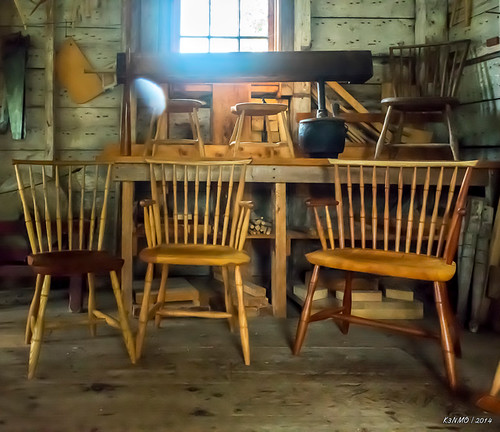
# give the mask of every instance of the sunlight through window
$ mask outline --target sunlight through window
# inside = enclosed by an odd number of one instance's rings
[[[227,52],[248,51],[269,51],[269,0],[180,0],[180,38],[179,51],[185,53]]]

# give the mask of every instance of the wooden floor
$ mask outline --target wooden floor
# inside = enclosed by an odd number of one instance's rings
[[[281,320],[270,317],[253,318],[249,323],[252,352],[252,366],[244,367],[237,334],[230,334],[225,321],[188,319],[172,319],[164,321],[160,330],[150,327],[143,358],[136,367],[130,364],[120,338],[112,328],[100,327],[96,339],[91,338],[86,327],[46,333],[47,342],[42,348],[37,380],[26,380],[28,347],[22,344],[26,305],[0,305],[0,431],[74,432],[179,431],[263,431],[312,432],[353,431],[370,432],[375,431],[500,430],[500,419],[481,412],[470,402],[474,392],[489,388],[500,353],[500,336],[489,334],[464,334],[464,358],[459,361],[460,376],[466,390],[459,396],[450,395],[443,381],[443,367],[437,344],[385,334],[369,329],[353,327],[349,336],[343,336],[331,322],[312,323],[301,357],[292,357],[290,349],[295,330],[297,317]],[[445,417],[491,417],[493,423],[485,425],[442,424]],[[67,302],[62,298],[51,303],[53,315],[66,315]]]

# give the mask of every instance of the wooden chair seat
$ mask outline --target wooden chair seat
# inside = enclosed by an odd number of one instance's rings
[[[382,99],[381,104],[391,106],[400,111],[419,112],[426,112],[441,111],[445,110],[447,105],[453,107],[459,105],[459,100],[454,97],[390,97]]]
[[[167,104],[166,111],[170,113],[191,113],[194,109],[198,109],[204,106],[206,104],[202,101],[193,99],[170,99]]]
[[[144,261],[150,263],[181,265],[207,265],[212,266],[241,265],[250,262],[250,257],[246,252],[237,250],[233,247],[217,245],[189,244],[163,244],[155,247],[145,249],[140,252],[139,257]]]
[[[247,115],[254,116],[262,116],[275,115],[288,109],[287,104],[273,103],[272,104],[266,103],[240,103],[235,105],[231,107],[231,112],[234,114],[242,114],[244,110]]]
[[[306,258],[311,264],[338,269],[396,277],[403,277],[411,279],[446,282],[452,278],[455,273],[456,268],[455,263],[448,265],[444,259],[432,256],[420,255],[409,253],[379,250],[355,248],[350,248],[338,249],[330,250],[319,250],[306,254]]]
[[[78,274],[93,273],[98,274],[107,273],[113,271],[119,271],[123,265],[124,260],[120,258],[116,257],[105,251],[79,250],[73,251],[58,251],[33,254],[29,255],[27,259],[28,263],[37,274],[56,276],[69,276]]]

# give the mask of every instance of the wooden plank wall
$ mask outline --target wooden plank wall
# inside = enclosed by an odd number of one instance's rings
[[[451,28],[449,34],[450,41],[468,38],[472,40],[472,47],[469,56],[470,64],[464,68],[464,74],[458,95],[462,104],[457,110],[457,124],[459,128],[460,138],[464,156],[469,157],[479,157],[500,160],[500,123],[499,119],[500,105],[500,60],[499,53],[500,45],[486,47],[486,40],[500,35],[500,0],[473,0],[470,26],[466,26],[464,22],[460,22]],[[463,12],[459,11],[459,19]]]
[[[415,42],[415,0],[388,0],[384,1],[366,0],[349,1],[335,0],[312,0],[311,5],[311,50],[331,50],[368,49],[372,51],[374,58],[374,76],[366,85],[350,85],[346,88],[364,105],[373,110],[380,110],[380,84],[389,80],[387,68],[385,66],[389,47],[398,43],[411,44]]]
[[[13,173],[10,162],[12,158],[43,158],[45,147],[45,43],[46,8],[43,4],[31,16],[30,14],[36,4],[29,0],[18,0],[24,12],[27,27],[25,31],[13,1],[3,1],[0,10],[0,36],[18,32],[29,35],[31,45],[28,55],[26,87],[26,118],[27,134],[24,140],[13,140],[9,131],[0,137],[0,184]],[[84,104],[76,104],[70,99],[66,90],[60,87],[56,79],[54,103],[55,108],[54,157],[59,158],[86,159],[93,158],[107,143],[119,141],[121,88],[117,87]],[[73,26],[72,19],[73,0],[56,0],[54,15],[55,24],[54,33],[56,51],[66,37],[72,37],[77,43],[92,65],[97,69],[113,68],[116,56],[121,47],[121,1],[100,1],[100,7],[94,8],[99,2],[89,1],[93,8],[89,16],[83,15]]]

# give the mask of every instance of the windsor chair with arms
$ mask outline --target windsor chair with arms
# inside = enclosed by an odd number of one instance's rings
[[[148,264],[136,342],[136,357],[141,358],[148,320],[154,317],[157,327],[163,317],[175,316],[180,317],[227,318],[232,332],[238,319],[245,365],[250,363],[250,353],[246,315],[243,300],[243,287],[240,266],[249,262],[250,257],[243,249],[247,233],[252,203],[242,200],[244,190],[246,166],[251,160],[178,162],[147,160],[150,165],[152,199],[143,202],[147,247],[140,252],[139,257]],[[221,266],[224,283],[226,312],[164,308],[169,265],[190,265]],[[155,303],[149,306],[155,264],[161,264],[160,288]],[[237,309],[233,307],[233,294],[229,278],[229,267],[234,267]]]
[[[112,255],[104,250],[107,208],[111,180],[112,164],[85,162],[13,161],[29,241],[32,253],[27,258],[28,263],[36,274],[36,283],[34,295],[30,306],[26,327],[25,341],[30,344],[30,350],[28,378],[33,378],[37,367],[43,335],[44,328],[52,325],[56,328],[62,324],[54,321],[45,323],[45,315],[52,277],[79,275],[87,274],[88,284],[88,322],[91,333],[95,337],[97,323],[104,322],[121,331],[131,361],[135,364],[135,355],[133,339],[121,296],[120,285],[117,275],[123,264],[123,260]],[[118,320],[96,308],[95,274],[109,274],[119,316]]]
[[[340,330],[346,335],[350,323],[371,326],[416,336],[432,338],[440,341],[450,388],[455,389],[457,385],[455,355],[460,355],[460,347],[458,329],[449,301],[446,284],[453,276],[456,269],[453,261],[457,247],[462,217],[465,213],[466,199],[474,162],[429,162],[341,161],[332,159],[334,179],[334,197],[330,199],[309,200],[308,204],[313,210],[322,249],[306,254],[306,258],[314,267],[298,327],[293,352],[299,354],[309,323],[330,318],[339,323]],[[434,282],[435,303],[440,323],[440,334],[413,327],[393,324],[386,321],[365,319],[351,314],[352,302],[351,285],[352,271]],[[321,266],[344,270],[346,275],[343,301],[341,306],[323,310],[311,315],[311,306]]]
[[[390,47],[389,62],[394,95],[384,99],[380,102],[388,107],[381,133],[376,146],[375,159],[379,157],[382,151],[389,128],[396,112],[400,114],[397,132],[393,136],[392,145],[427,147],[450,146],[454,159],[459,161],[459,153],[458,142],[452,122],[452,108],[458,105],[459,101],[456,96],[466,58],[469,50],[470,40],[460,40],[451,42]],[[449,143],[445,144],[433,143],[416,143],[400,144],[401,137],[405,120],[405,114],[409,112],[441,112],[447,127],[449,136]]]

